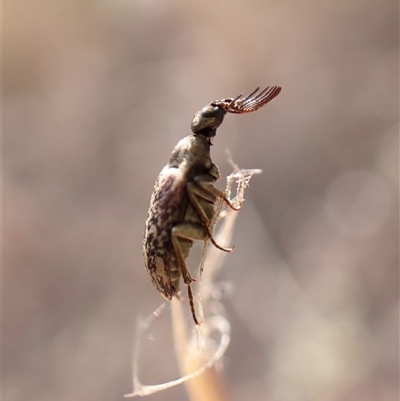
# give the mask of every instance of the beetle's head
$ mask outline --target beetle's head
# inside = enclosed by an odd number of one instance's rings
[[[225,99],[223,100],[214,101],[209,104],[205,106],[199,111],[195,115],[192,122],[191,126],[192,132],[196,135],[203,135],[207,137],[212,137],[216,135],[216,130],[221,124],[228,110],[230,104],[235,99]]]

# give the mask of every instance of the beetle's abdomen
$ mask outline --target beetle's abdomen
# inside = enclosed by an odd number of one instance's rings
[[[154,285],[165,298],[170,299],[176,294],[179,288],[176,285],[176,270],[176,260],[171,238],[171,229],[177,224],[183,220],[187,202],[186,186],[187,180],[185,176],[180,169],[166,166],[161,172],[155,184],[151,200],[145,227],[143,253],[145,265]]]

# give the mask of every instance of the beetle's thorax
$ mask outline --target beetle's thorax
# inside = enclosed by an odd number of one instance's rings
[[[212,163],[210,155],[210,150],[211,142],[210,138],[202,135],[189,135],[181,140],[172,151],[168,166],[174,168],[178,168],[186,175],[205,173],[211,168]]]

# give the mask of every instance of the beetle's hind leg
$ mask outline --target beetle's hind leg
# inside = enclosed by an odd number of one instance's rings
[[[191,310],[195,322],[198,326],[200,324],[196,316],[195,309],[193,291],[192,293],[191,282],[197,281],[191,275],[186,265],[186,259],[193,240],[206,240],[208,237],[208,233],[207,228],[199,224],[187,223],[182,223],[173,227],[171,231],[171,238],[175,253],[176,259],[184,281],[188,288],[188,294]]]
[[[187,285],[188,291],[188,296],[191,310],[193,319],[196,325],[200,325],[201,322],[198,321],[195,311],[194,298],[191,286],[190,284]]]

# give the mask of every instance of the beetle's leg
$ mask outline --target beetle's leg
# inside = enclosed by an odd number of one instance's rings
[[[195,176],[193,180],[199,187],[197,194],[203,198],[208,200],[214,203],[217,198],[222,198],[227,205],[233,210],[238,211],[241,209],[241,205],[235,207],[226,196],[225,192],[222,191],[213,185],[215,181],[210,175],[206,174]]]
[[[196,325],[200,325],[200,323],[197,318],[196,315],[195,311],[194,298],[191,286],[190,284],[187,285],[188,291],[188,296],[191,310],[193,319]]]
[[[199,325],[195,312],[193,293],[191,287],[191,283],[196,280],[192,277],[187,267],[184,254],[185,252],[184,248],[185,244],[182,240],[204,240],[208,238],[208,233],[207,228],[199,224],[186,223],[182,223],[173,227],[171,231],[171,238],[175,253],[178,265],[180,268],[183,279],[188,288],[188,295],[193,318],[196,324]]]
[[[231,252],[233,249],[233,247],[226,248],[219,245],[215,241],[209,228],[210,221],[204,210],[202,205],[198,198],[200,197],[209,201],[213,203],[217,200],[218,196],[209,191],[193,182],[189,182],[187,185],[187,190],[189,199],[200,220],[204,225],[208,237],[214,246],[219,249],[226,252]],[[215,188],[213,185],[208,185],[207,189],[212,187]]]
[[[171,238],[175,253],[178,265],[180,269],[185,284],[189,284],[194,281],[196,281],[190,274],[189,270],[187,268],[185,258],[185,244],[183,240],[204,240],[208,238],[208,233],[206,227],[199,224],[187,223],[182,223],[174,226],[171,231]]]

